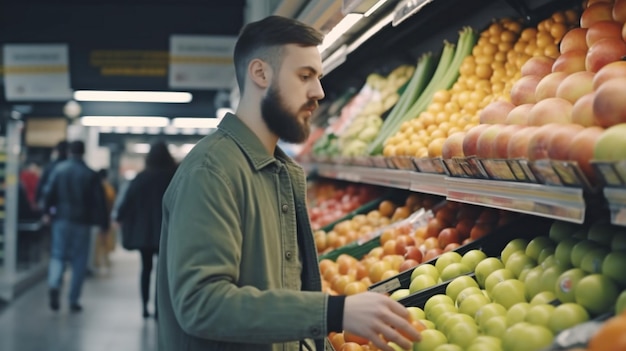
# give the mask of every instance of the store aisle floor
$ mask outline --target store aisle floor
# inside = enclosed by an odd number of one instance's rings
[[[48,308],[48,291],[45,281],[40,282],[21,295],[0,312],[0,351],[156,351],[156,322],[153,318],[143,319],[141,315],[141,306],[139,288],[140,257],[136,251],[130,252],[118,247],[111,256],[113,266],[110,274],[98,274],[85,280],[81,301],[84,310],[79,313],[69,313],[66,290],[68,283],[66,279],[61,309],[55,313]]]

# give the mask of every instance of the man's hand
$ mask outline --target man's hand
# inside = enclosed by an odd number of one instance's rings
[[[403,305],[385,295],[372,292],[365,292],[346,297],[344,308],[343,329],[349,332],[368,339],[377,347],[384,351],[394,351],[386,342],[393,342],[404,349],[412,350],[412,342],[421,340],[421,335],[412,326],[409,320],[409,313]],[[406,338],[402,334],[407,335],[410,339]]]

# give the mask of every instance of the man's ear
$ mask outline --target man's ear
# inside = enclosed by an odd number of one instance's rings
[[[250,62],[248,69],[249,69],[248,73],[252,81],[259,87],[264,89],[269,86],[271,71],[269,65],[263,61],[259,59],[255,59]]]

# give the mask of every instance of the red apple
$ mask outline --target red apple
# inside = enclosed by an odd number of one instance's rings
[[[518,131],[514,133],[511,137],[507,146],[507,154],[509,159],[524,158],[528,158],[528,145],[532,136],[536,131],[540,127],[534,126],[526,126]]]
[[[572,123],[580,125],[584,127],[590,127],[596,125],[595,118],[593,111],[593,101],[596,94],[592,92],[585,95],[579,98],[573,106],[572,111]]]
[[[458,233],[461,240],[463,240],[469,237],[471,229],[475,223],[475,219],[471,218],[463,218],[458,221],[455,227]]]
[[[592,47],[598,40],[606,38],[614,38],[621,39],[622,23],[611,20],[612,21],[600,21],[595,23],[589,27],[586,36],[586,42],[588,47]]]
[[[593,111],[596,119],[596,123],[601,126],[607,128],[614,125],[626,122],[626,78],[622,77],[618,77],[607,81],[598,88],[593,103]]]
[[[437,237],[437,236],[442,229],[446,227],[445,226],[441,221],[436,218],[432,218],[428,221],[427,225],[426,234],[426,238]]]
[[[494,125],[489,125],[489,127],[483,130],[480,134],[477,141],[476,156],[483,158],[495,158],[496,148],[495,139],[500,130],[506,125],[502,124],[492,124]]]
[[[427,250],[424,255],[423,260],[422,262],[426,262],[431,260],[437,257],[443,253],[443,250],[437,247],[438,248],[432,248]]]
[[[498,100],[488,104],[487,106],[480,111],[479,116],[479,124],[491,124],[504,123],[504,121],[509,112],[516,106],[510,102],[502,100]]]
[[[613,78],[622,77],[626,77],[626,61],[621,60],[613,62],[607,64],[598,71],[595,75],[593,81],[593,89],[596,90],[606,81]]]
[[[442,148],[442,157],[445,159],[450,159],[453,157],[464,157],[463,148],[463,141],[467,132],[457,132],[450,135],[444,142]]]
[[[438,234],[439,247],[443,249],[449,244],[452,243],[458,243],[462,240],[460,240],[458,231],[454,228],[445,228]]]
[[[463,153],[466,157],[476,155],[476,151],[478,138],[483,130],[489,127],[489,124],[480,124],[475,126],[468,130],[464,138],[463,143]]]
[[[417,261],[418,263],[422,262],[423,254],[421,250],[417,247],[415,246],[407,246],[405,250],[404,256],[405,260],[407,260],[411,259]]]
[[[542,77],[552,72],[552,66],[554,63],[555,59],[545,56],[534,56],[529,59],[525,62],[521,68],[521,75],[524,76],[532,75]],[[620,32],[621,34],[621,27]]]
[[[619,61],[622,57],[626,56],[626,42],[620,38],[603,38],[605,39],[598,40],[589,50],[586,57],[585,66],[588,71],[596,72],[609,63]]]
[[[587,28],[573,28],[566,33],[561,40],[559,49],[561,54],[564,54],[570,51],[587,51],[588,47],[586,43],[586,38]]]
[[[413,237],[409,235],[399,235],[395,240],[395,252],[399,254],[403,254],[406,250],[407,247],[413,246],[415,245],[415,241]]]
[[[571,73],[585,70],[585,59],[587,54],[587,50],[572,50],[562,54],[556,59],[552,68],[552,72],[562,72]]]
[[[613,5],[608,2],[599,2],[593,4],[589,6],[582,12],[580,20],[580,28],[588,28],[595,23],[600,21],[604,21],[613,20],[612,15]]]
[[[517,106],[523,104],[534,103],[536,102],[535,93],[536,88],[541,79],[541,77],[534,75],[526,75],[528,76],[523,76],[513,84],[510,94],[512,103]]]
[[[576,124],[564,124],[557,126],[549,141],[548,148],[548,158],[555,160],[567,160],[569,157],[569,151],[574,138],[578,133],[585,129],[583,126]]]
[[[593,83],[594,73],[586,71],[581,71],[572,73],[561,82],[557,88],[556,97],[562,98],[567,100],[573,104],[582,96],[592,92],[593,90]]]
[[[571,143],[568,156],[568,160],[572,161],[576,161],[582,171],[590,182],[594,182],[596,178],[592,167],[589,162],[593,157],[595,144],[604,132],[604,128],[595,126],[586,128],[575,136]]]
[[[614,5],[613,3],[612,16],[613,20],[618,22],[621,23],[625,23],[626,21],[626,0],[615,0]]]
[[[403,272],[413,268],[419,265],[421,263],[417,261],[412,259],[405,259],[400,265],[398,269],[398,272]]]
[[[569,74],[565,72],[553,72],[543,77],[536,87],[535,94],[536,101],[540,101],[552,97],[556,97],[556,92],[559,85]]]
[[[538,102],[531,108],[528,123],[529,125],[540,126],[550,123],[571,123],[571,119],[572,103],[567,100],[557,97],[544,99]]]
[[[508,158],[508,144],[510,139],[514,133],[520,130],[525,127],[523,125],[515,124],[507,125],[500,129],[495,138],[495,154],[492,156],[495,158]]]
[[[558,129],[559,124],[553,123],[542,125],[534,134],[530,139],[528,146],[528,156],[529,160],[538,160],[545,159],[549,158],[548,153],[550,140],[555,133]]]
[[[454,243],[450,243],[444,247],[443,252],[446,252],[454,250],[462,245],[458,244],[460,243],[452,242]]]
[[[624,23],[624,25],[622,29],[622,38],[625,42],[626,40],[626,23]]]
[[[528,117],[530,110],[535,104],[523,104],[518,106],[517,106],[512,110],[510,111],[505,120],[505,124],[514,125],[527,125],[528,121]]]
[[[473,227],[470,233],[470,238],[468,239],[474,240],[478,239],[487,235],[492,231],[495,229],[495,224],[491,223],[476,223]]]

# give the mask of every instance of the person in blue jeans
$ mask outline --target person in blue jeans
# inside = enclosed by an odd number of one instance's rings
[[[101,230],[101,235],[105,235],[109,225],[103,188],[98,174],[87,166],[83,159],[86,145],[81,141],[74,141],[69,144],[69,158],[56,165],[44,194],[44,201],[46,212],[52,215],[52,228],[51,256],[49,265],[48,278],[50,309],[57,311],[60,307],[60,292],[66,263],[70,264],[72,273],[69,294],[69,307],[71,312],[78,312],[83,309],[79,302],[82,287],[86,273],[91,240],[90,233],[94,225],[99,226]]]

